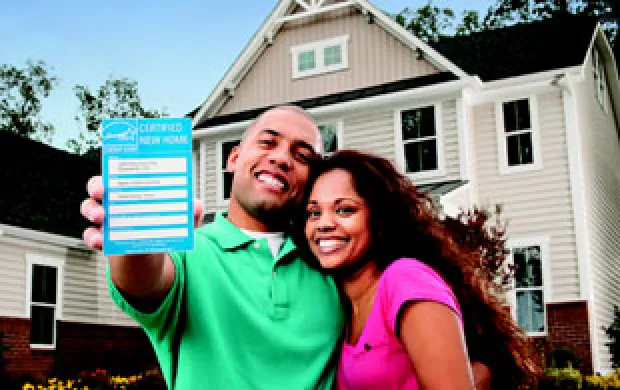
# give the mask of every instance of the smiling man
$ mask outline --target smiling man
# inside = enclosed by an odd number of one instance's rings
[[[303,261],[287,231],[292,209],[299,206],[308,179],[311,161],[316,157],[322,145],[317,125],[302,109],[283,105],[267,111],[248,128],[240,145],[233,150],[228,159],[228,170],[234,174],[228,212],[218,214],[213,222],[195,230],[195,249],[191,252],[110,257],[108,271],[110,292],[115,303],[143,327],[154,347],[169,389],[229,388],[234,389],[327,389],[332,387],[334,367],[330,362],[343,326],[343,318],[336,287],[331,279]],[[104,217],[100,202],[103,191],[101,177],[89,181],[90,199],[84,200],[81,210],[83,215],[98,226],[84,231],[84,242],[95,249],[101,246],[100,224]],[[196,210],[197,217],[203,210]]]

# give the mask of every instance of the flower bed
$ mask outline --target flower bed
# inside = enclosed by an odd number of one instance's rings
[[[109,375],[105,369],[98,369],[94,371],[84,371],[76,378],[70,379],[52,378],[48,378],[45,383],[24,383],[20,390],[140,390],[144,389],[161,390],[165,390],[166,386],[161,374],[158,370],[151,370],[138,374],[129,376]]]

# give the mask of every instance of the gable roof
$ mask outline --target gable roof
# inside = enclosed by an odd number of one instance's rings
[[[287,17],[298,17],[300,14],[290,15],[301,3],[309,3],[298,0],[280,0],[270,15],[243,50],[204,103],[187,115],[194,119],[193,127],[214,115],[246,75],[265,49],[273,40],[281,28],[287,21]],[[371,20],[393,35],[400,41],[413,50],[418,49],[425,55],[427,60],[437,66],[440,71],[450,72],[461,79],[468,75],[448,59],[437,52],[431,47],[406,30],[392,19],[366,0],[343,0],[324,6],[324,10],[334,10],[346,7],[354,7],[358,9]],[[316,0],[311,3],[318,3],[317,7],[323,4],[325,0]],[[308,13],[320,12],[316,9]]]
[[[0,223],[40,231],[71,237],[80,238],[87,222],[79,213],[80,204],[86,196],[86,183],[90,177],[100,172],[99,163],[46,145],[8,132],[0,132],[0,214]]]
[[[568,14],[554,18],[476,33],[470,35],[444,38],[432,45],[436,50],[452,60],[469,74],[479,76],[484,82],[583,64],[598,21],[595,18]]]

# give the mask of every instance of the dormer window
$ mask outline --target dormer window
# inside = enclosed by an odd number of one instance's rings
[[[337,71],[348,67],[348,36],[340,36],[321,41],[295,46],[291,48],[292,58],[292,73],[294,79],[300,78]]]

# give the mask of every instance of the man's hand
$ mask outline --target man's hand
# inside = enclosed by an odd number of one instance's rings
[[[169,255],[162,253],[151,253],[109,257],[110,276],[116,286],[134,306],[141,310],[148,311],[156,308],[170,290],[174,280],[175,274],[174,265]],[[102,176],[95,176],[88,181],[87,188],[89,198],[82,202],[80,209],[83,216],[96,226],[88,227],[83,233],[84,243],[91,248],[102,249],[103,238],[101,226],[105,217],[104,209],[101,204],[104,192]],[[194,201],[194,222],[196,227],[201,224],[203,215],[203,207],[201,201]]]
[[[82,202],[80,209],[82,215],[92,223],[96,225],[88,228],[83,232],[83,240],[86,245],[94,249],[102,249],[103,238],[101,226],[105,217],[104,209],[101,203],[104,191],[102,176],[94,176],[87,182],[87,190],[89,197]],[[194,202],[194,226],[198,227],[202,224],[203,214],[203,207],[202,202],[197,199]]]

